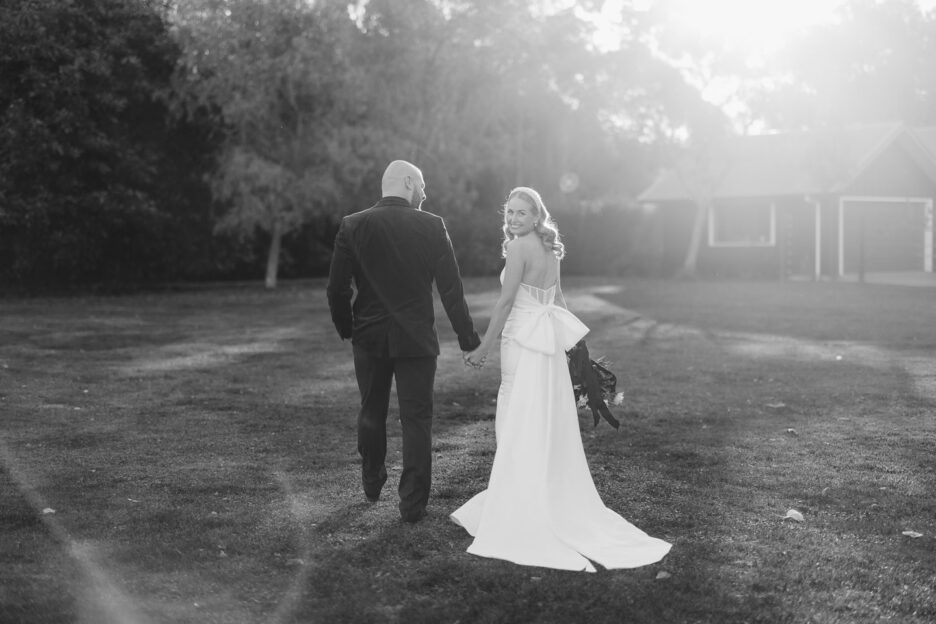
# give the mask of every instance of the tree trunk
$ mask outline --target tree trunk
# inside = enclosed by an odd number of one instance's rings
[[[707,199],[701,199],[696,201],[696,211],[689,245],[683,265],[678,274],[682,277],[692,277],[696,276],[698,256],[708,215],[710,201]]]
[[[271,290],[276,288],[277,280],[278,266],[283,228],[280,218],[274,218],[273,227],[271,233],[271,240],[267,262],[265,284],[266,289]]]
[[[861,204],[857,205],[858,211],[859,232],[858,237],[859,241],[858,250],[858,279],[861,284],[865,283],[866,279],[866,234],[865,205]]]

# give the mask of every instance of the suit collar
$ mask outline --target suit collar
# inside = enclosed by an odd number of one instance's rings
[[[394,196],[387,196],[382,198],[375,206],[395,206],[408,208],[412,208],[411,204],[406,200],[400,197]]]

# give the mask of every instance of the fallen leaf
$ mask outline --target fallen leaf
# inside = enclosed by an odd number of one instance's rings
[[[664,571],[659,571],[655,578],[657,580],[662,580],[670,578],[671,576],[668,572]]]
[[[918,538],[923,536],[923,534],[910,530],[906,530],[902,532],[902,535],[912,538]]]
[[[782,402],[776,402],[774,403],[769,403],[765,405],[767,407],[773,409],[781,409],[786,407],[786,404]]]
[[[803,522],[804,518],[802,514],[798,511],[794,509],[791,509],[787,511],[785,516],[783,516],[783,519],[789,519],[793,520],[797,522]]]

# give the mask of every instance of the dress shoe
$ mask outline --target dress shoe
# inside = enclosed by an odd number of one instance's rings
[[[403,522],[414,524],[418,522],[427,516],[427,512],[425,508],[417,510],[406,513],[401,513],[401,518]]]
[[[386,470],[382,468],[379,473],[376,481],[369,481],[364,477],[362,469],[362,484],[365,496],[368,502],[375,503],[379,500],[381,491],[387,479],[387,475]]]
[[[381,491],[383,483],[382,483],[376,487],[368,487],[365,483],[364,488],[363,487],[366,500],[371,503],[375,503],[379,501]]]

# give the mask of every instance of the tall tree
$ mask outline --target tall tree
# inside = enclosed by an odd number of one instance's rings
[[[643,143],[652,145],[653,158],[646,158],[647,164],[671,169],[680,177],[695,206],[693,221],[679,276],[694,277],[715,190],[725,172],[726,153],[730,137],[744,126],[725,112],[725,102],[715,104],[702,98],[704,90],[727,73],[744,79],[748,70],[736,50],[717,38],[686,30],[674,16],[682,3],[657,0],[646,11],[632,13],[628,20],[637,24],[636,31],[643,39],[643,45],[627,50],[630,57],[651,57],[638,63],[620,63],[608,83],[623,92],[614,99],[619,102],[626,102],[627,122],[634,136]]]
[[[258,228],[270,235],[265,283],[269,289],[276,286],[282,237],[338,203],[345,189],[358,187],[373,165],[369,156],[372,136],[364,126],[358,101],[360,83],[355,80],[357,69],[349,65],[345,56],[357,32],[347,13],[347,3],[325,0],[320,2],[248,0],[181,0],[175,18],[186,55],[177,82],[183,110],[216,110],[226,129],[226,138],[214,178],[214,194],[230,208],[218,223],[219,230],[232,230],[249,234]]]
[[[773,128],[792,129],[899,120],[911,124],[936,124],[936,13],[924,14],[917,3],[911,0],[854,0],[842,6],[836,23],[814,27],[777,54],[771,69],[774,80],[753,99],[752,106]]]
[[[541,189],[549,202],[578,226],[587,212],[611,204],[621,207],[649,176],[649,166],[633,164],[633,156],[647,157],[633,146],[653,135],[652,124],[663,125],[663,117],[685,105],[677,97],[680,76],[652,53],[632,10],[618,49],[610,54],[595,47],[587,11],[596,9],[598,2],[557,9],[555,2],[468,2],[371,0],[353,3],[324,0],[315,3],[235,0],[180,0],[177,22],[188,60],[179,80],[191,106],[216,108],[229,130],[215,180],[216,195],[231,206],[219,227],[269,232],[268,285],[276,263],[277,231],[291,231],[319,215],[337,216],[361,208],[379,193],[379,172],[392,158],[408,158],[424,169],[429,185],[427,207],[451,220],[456,247],[469,270],[488,271],[497,261],[497,209],[510,186],[527,183]],[[621,87],[620,81],[648,80],[643,86]],[[560,180],[581,180],[579,187],[560,187]],[[574,236],[583,228],[565,228]]]
[[[541,189],[550,205],[566,212],[575,237],[584,213],[613,201],[619,206],[645,182],[651,167],[635,164],[633,145],[653,134],[652,125],[681,103],[673,101],[680,76],[650,52],[635,11],[627,8],[619,47],[610,52],[596,48],[585,5],[557,10],[548,4],[524,1],[445,3],[429,0],[401,3],[388,0],[371,0],[360,7],[356,18],[365,37],[355,62],[367,68],[368,81],[381,96],[371,101],[371,112],[395,139],[396,153],[426,164],[430,190],[428,209],[445,209],[453,219],[453,234],[462,258],[476,270],[487,270],[496,263],[496,210],[510,186],[524,183]],[[560,180],[579,180],[579,185],[560,187]]]
[[[181,137],[167,121],[165,97],[179,52],[162,21],[163,4],[144,0],[88,0],[66,3],[54,0],[6,0],[0,8],[0,158],[0,278],[22,284],[68,285],[92,281],[120,282],[152,279],[165,275],[172,236],[181,216],[174,212],[163,184],[167,178],[186,185],[198,171],[185,172],[168,158],[173,140]]]

